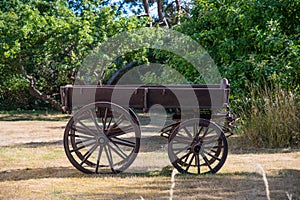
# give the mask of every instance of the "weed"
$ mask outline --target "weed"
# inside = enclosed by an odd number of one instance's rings
[[[270,200],[270,193],[269,186],[265,171],[264,170],[260,164],[257,164],[255,167],[258,172],[258,173],[262,175],[265,186],[266,194],[268,200]]]
[[[171,182],[170,195],[170,200],[174,199],[173,198],[173,194],[175,185],[175,176],[178,172],[177,169],[174,168],[172,172],[171,178]]]
[[[54,195],[58,195],[62,193],[62,191],[61,190],[57,190],[54,186],[52,193]]]

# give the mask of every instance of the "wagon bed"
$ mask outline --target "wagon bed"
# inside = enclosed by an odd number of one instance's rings
[[[82,106],[90,103],[103,101],[110,102],[123,106],[133,108],[142,108],[146,110],[155,104],[159,104],[166,108],[189,108],[193,109],[196,106],[200,108],[211,109],[215,109],[222,108],[229,103],[229,98],[230,86],[227,79],[222,79],[221,84],[212,84],[208,85],[204,84],[184,85],[185,84],[177,85],[102,85],[104,86],[96,85],[76,85],[78,86],[69,85],[61,87],[62,102],[65,110],[70,113],[72,111],[73,103],[73,98],[76,97],[76,106]],[[191,96],[196,98],[186,98]],[[177,100],[180,99],[180,102]]]

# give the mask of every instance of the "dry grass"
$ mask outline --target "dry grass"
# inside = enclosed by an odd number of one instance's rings
[[[246,145],[253,147],[259,147],[276,148],[300,146],[300,130],[299,101],[298,96],[290,92],[284,91],[276,87],[272,89],[266,87],[262,88],[253,87],[250,98],[244,98],[244,104],[248,106],[241,112],[239,114],[242,119],[243,124],[241,127],[241,141]]]
[[[137,173],[131,172],[115,175],[85,175],[73,168],[65,156],[61,140],[63,132],[64,121],[58,122],[27,122],[22,121],[18,122],[0,122],[0,189],[0,199],[101,199],[141,199],[141,195],[145,199],[169,199],[171,183],[171,168],[161,168],[168,165],[166,151],[145,148],[139,156],[135,167],[141,167],[145,172]],[[252,153],[242,152],[242,154],[233,152],[229,154],[227,161],[219,173],[215,175],[196,176],[176,175],[175,180],[176,184],[173,191],[174,199],[266,199],[265,185],[260,174],[256,172],[255,165],[260,164],[265,170],[269,185],[271,199],[287,199],[286,191],[296,199],[300,196],[300,151],[279,152]],[[151,137],[153,141],[159,143],[158,148],[162,141],[155,137]],[[155,166],[161,170],[154,170]],[[149,140],[144,143],[149,145]]]

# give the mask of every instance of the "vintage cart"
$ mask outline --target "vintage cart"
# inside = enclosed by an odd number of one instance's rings
[[[62,102],[66,111],[70,113],[75,106],[75,100],[78,108],[67,124],[64,134],[64,146],[66,154],[73,166],[85,173],[119,173],[127,169],[134,161],[140,149],[141,135],[140,123],[136,113],[145,112],[154,105],[161,105],[171,113],[173,112],[172,123],[166,124],[161,131],[161,136],[166,137],[168,144],[168,155],[171,163],[179,172],[195,174],[215,173],[224,165],[228,152],[227,136],[232,135],[232,129],[234,125],[234,119],[230,116],[228,104],[230,87],[227,79],[222,79],[220,84],[210,85],[137,85],[76,86],[68,85],[61,88]],[[195,97],[196,103],[191,96]]]

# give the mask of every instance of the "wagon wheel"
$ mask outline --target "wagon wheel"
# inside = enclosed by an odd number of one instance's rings
[[[227,140],[224,134],[218,125],[205,119],[200,119],[196,118],[194,119],[186,120],[177,126],[173,131],[169,139],[168,152],[169,158],[173,165],[178,171],[182,173],[197,174],[216,173],[223,165],[227,157],[228,151],[228,145]]]
[[[85,173],[119,173],[127,169],[135,159],[139,150],[141,133],[139,126],[138,120],[131,110],[128,111],[118,105],[108,102],[97,102],[88,105],[82,108],[69,120],[64,133],[64,146],[66,154],[73,166]]]

